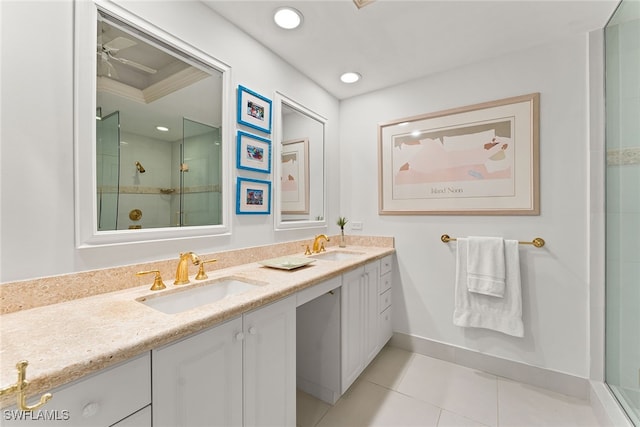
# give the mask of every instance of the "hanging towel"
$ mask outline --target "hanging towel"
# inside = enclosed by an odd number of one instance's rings
[[[457,238],[457,244],[455,294],[455,304],[453,318],[453,323],[459,326],[485,328],[494,330],[517,337],[523,337],[522,305],[518,245],[517,240],[505,240],[505,289],[503,299],[467,291],[467,266],[468,238]]]
[[[499,237],[468,237],[467,262],[467,287],[469,291],[492,296],[502,298],[504,294],[505,284],[505,263],[504,240]]]

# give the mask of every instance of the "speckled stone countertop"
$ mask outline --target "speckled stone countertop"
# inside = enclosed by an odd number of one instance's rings
[[[12,312],[0,316],[0,389],[13,385],[17,378],[15,364],[21,360],[28,360],[27,379],[29,383],[28,396],[37,396],[54,388],[128,359],[292,294],[369,262],[394,253],[393,238],[352,239],[357,245],[349,244],[345,250],[362,253],[343,261],[317,260],[305,267],[290,271],[267,268],[254,261],[223,268],[209,265],[207,269],[208,279],[196,282],[192,274],[190,285],[173,286],[173,276],[163,276],[167,289],[160,291],[149,291],[154,275],[145,276],[145,285],[69,300]],[[142,304],[138,299],[174,292],[182,292],[229,276],[259,285],[250,290],[181,313],[166,314]],[[263,254],[262,260],[284,255],[270,246],[264,246],[253,251]],[[0,408],[15,404],[15,395],[0,399]],[[64,286],[56,285],[55,290],[64,291]],[[327,247],[328,252],[339,249],[335,247]],[[198,270],[191,266],[193,274]]]

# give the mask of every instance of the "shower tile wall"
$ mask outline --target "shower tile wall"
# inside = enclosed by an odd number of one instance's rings
[[[131,225],[140,225],[144,228],[166,227],[172,223],[169,214],[172,195],[159,195],[159,188],[173,188],[171,172],[178,167],[172,160],[172,151],[170,143],[132,134],[123,133],[121,137],[120,156],[120,193],[118,213],[118,229],[126,229]],[[129,217],[129,212],[133,209],[140,209],[143,215],[140,221],[132,221]],[[138,173],[135,164],[136,160],[140,162],[145,169],[145,173]]]

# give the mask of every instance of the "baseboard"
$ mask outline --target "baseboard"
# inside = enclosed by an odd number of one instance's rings
[[[409,351],[451,362],[463,366],[483,371],[495,375],[546,389],[585,400],[590,400],[590,384],[588,379],[575,376],[497,357],[415,336],[394,332],[389,345]]]
[[[611,392],[606,384],[598,381],[590,381],[590,389],[591,395],[590,397],[591,405],[599,421],[603,427],[633,427],[634,425],[626,415],[618,402]]]
[[[304,392],[321,400],[330,405],[334,405],[341,396],[336,392],[299,376],[297,378],[297,388]]]

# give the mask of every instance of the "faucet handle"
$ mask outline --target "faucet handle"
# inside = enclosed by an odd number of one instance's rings
[[[321,242],[321,246],[319,251],[321,252],[325,252],[326,251],[325,247],[324,242]]]
[[[307,243],[306,245],[302,245],[302,247],[305,247],[305,250],[304,255],[311,255],[312,253],[310,249],[310,247]]]
[[[203,280],[208,278],[207,274],[205,273],[204,266],[207,263],[212,263],[217,261],[217,259],[211,259],[209,260],[201,260],[199,263],[199,270],[195,278],[197,280]]]
[[[151,290],[161,290],[166,288],[166,286],[163,281],[161,277],[160,272],[159,270],[150,270],[148,271],[141,271],[136,273],[137,276],[141,276],[143,275],[155,273],[154,283],[150,289]]]

